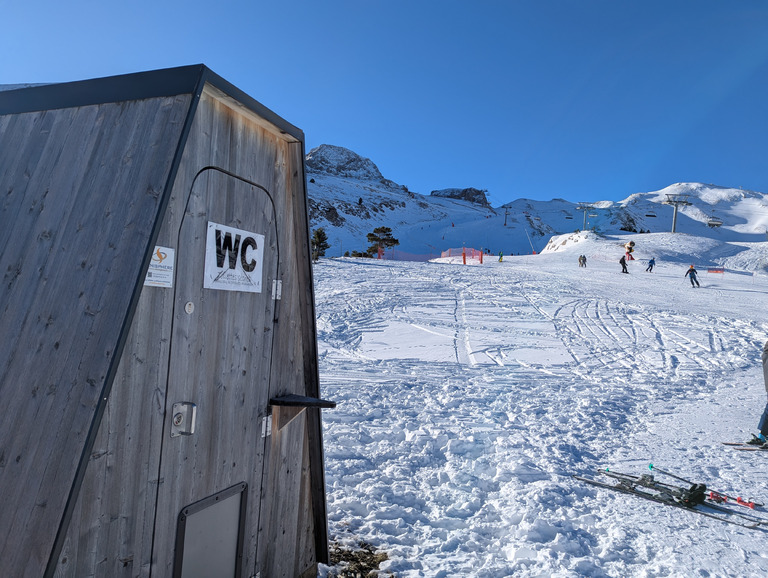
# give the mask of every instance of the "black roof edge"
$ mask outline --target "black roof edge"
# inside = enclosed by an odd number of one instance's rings
[[[218,88],[275,126],[282,132],[304,142],[303,132],[202,64],[198,64],[87,80],[50,84],[0,91],[0,115],[16,114],[134,100],[190,94],[199,99],[200,94],[195,92],[206,82]]]
[[[0,92],[0,115],[24,113],[108,103],[193,93],[204,68],[202,65],[181,67],[69,82],[48,84]]]

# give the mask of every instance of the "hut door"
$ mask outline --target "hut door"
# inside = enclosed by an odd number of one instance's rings
[[[217,560],[218,576],[238,575],[224,570],[232,561],[250,568],[255,552],[264,451],[262,424],[267,413],[275,302],[272,293],[278,270],[278,252],[275,213],[270,195],[261,187],[218,169],[206,169],[196,177],[182,222],[176,251],[174,316],[158,494],[153,561],[159,566],[159,575],[170,575],[169,564],[174,566],[174,575],[194,576],[195,559]],[[201,533],[185,546],[181,528],[185,513],[200,512],[195,526]],[[209,502],[218,509],[205,510]],[[227,506],[218,497],[227,495]]]

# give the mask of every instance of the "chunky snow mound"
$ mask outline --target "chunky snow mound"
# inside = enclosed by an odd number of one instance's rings
[[[637,475],[649,473],[649,463],[716,490],[767,501],[766,456],[724,447],[721,441],[750,439],[766,400],[759,355],[768,334],[765,312],[768,276],[699,270],[701,287],[694,290],[684,275],[688,264],[663,256],[672,252],[711,257],[729,244],[693,235],[660,233],[609,239],[585,234],[559,250],[533,256],[508,256],[476,266],[324,258],[314,268],[322,397],[339,402],[336,409],[323,412],[330,539],[351,546],[363,541],[389,555],[381,570],[401,578],[465,576],[474,578],[535,577],[767,576],[766,534],[584,484],[570,475],[596,477],[605,469]],[[629,262],[629,275],[621,274],[618,260],[628,239],[636,240],[637,260]],[[724,505],[766,519],[768,512]],[[754,262],[765,242],[747,248]],[[646,259],[656,255],[656,269],[646,273]],[[577,255],[588,255],[587,268],[578,267]],[[324,566],[319,576],[331,576]]]

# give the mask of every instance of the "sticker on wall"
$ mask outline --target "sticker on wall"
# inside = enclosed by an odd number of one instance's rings
[[[207,231],[205,265],[204,287],[211,289],[260,293],[262,289],[263,259],[265,237],[263,235],[209,222]]]
[[[175,251],[171,248],[156,246],[145,278],[144,285],[156,287],[173,288],[174,269]]]

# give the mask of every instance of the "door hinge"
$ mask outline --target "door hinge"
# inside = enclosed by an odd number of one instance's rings
[[[264,438],[271,436],[272,430],[272,414],[270,413],[262,418],[262,428],[261,437]]]

